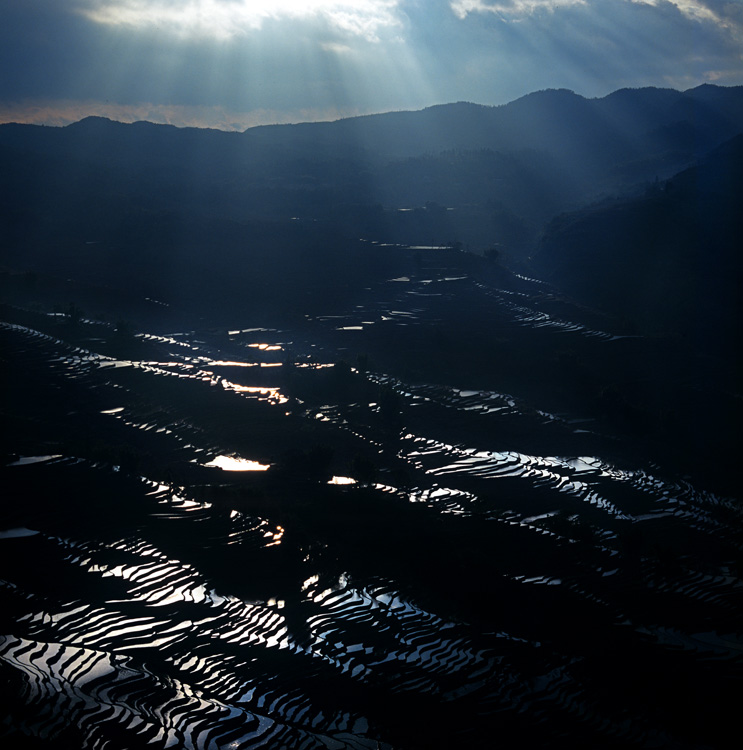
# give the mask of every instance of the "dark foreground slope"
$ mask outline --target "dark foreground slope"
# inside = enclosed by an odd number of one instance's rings
[[[735,729],[741,679],[741,521],[735,444],[704,434],[705,419],[724,413],[737,424],[736,399],[709,376],[703,405],[689,399],[705,370],[669,340],[619,335],[611,319],[574,305],[543,283],[516,277],[456,251],[400,251],[395,277],[371,284],[348,305],[273,326],[246,314],[223,326],[182,330],[172,309],[159,329],[120,330],[83,316],[3,307],[2,485],[6,496],[0,517],[0,679],[3,746],[40,749],[214,747],[360,750],[490,747],[581,748],[724,748]],[[617,385],[639,381],[644,387],[618,399]]]
[[[251,169],[204,147],[201,133],[92,121],[71,129],[18,131],[79,137],[76,155],[4,141],[4,271],[0,287],[0,745],[24,750],[280,748],[290,750],[427,750],[431,748],[726,748],[738,729],[737,704],[743,679],[743,530],[737,437],[743,402],[730,358],[611,306],[605,292],[579,304],[559,286],[515,273],[456,244],[434,249],[465,207],[345,204],[362,182],[373,196],[380,175],[389,168],[388,189],[415,190],[421,201],[439,190],[479,196],[518,237],[529,222],[485,197],[491,184],[542,210],[570,179],[547,178],[539,154],[529,160],[493,151],[359,163],[352,140],[273,144],[284,130],[259,132],[266,148],[233,152],[253,160]],[[699,103],[732,93],[705,88],[691,92],[623,92],[591,104],[565,91],[528,97],[508,112],[533,114],[551,101],[555,143],[570,134],[568,111],[618,123],[624,115],[645,133],[661,111],[677,145],[707,121],[719,137],[721,114],[706,121]],[[724,199],[738,188],[720,182],[729,161],[721,150],[708,164],[679,175],[652,203],[680,220],[695,207],[688,184],[710,180]],[[472,108],[462,106],[425,113],[448,131]],[[404,226],[410,243],[384,245],[376,232]],[[625,157],[596,158],[588,167],[605,176]],[[171,161],[183,138],[196,169]],[[675,128],[679,101],[701,119]],[[661,234],[668,226],[650,210],[647,223]],[[240,134],[206,134],[220,142],[242,143]],[[588,293],[572,263],[573,294]],[[105,140],[114,127],[120,151]]]

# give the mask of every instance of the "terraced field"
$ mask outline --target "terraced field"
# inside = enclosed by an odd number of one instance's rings
[[[5,307],[0,332],[5,383],[0,551],[0,667],[3,747],[40,748],[450,748],[457,747],[724,748],[735,723],[743,673],[743,535],[724,425],[737,420],[736,401],[721,373],[707,379],[704,363],[689,362],[677,344],[640,338],[570,303],[536,280],[519,278],[507,287],[437,259],[368,291],[355,307],[272,327],[250,321],[180,333],[156,329],[118,338],[107,325]]]

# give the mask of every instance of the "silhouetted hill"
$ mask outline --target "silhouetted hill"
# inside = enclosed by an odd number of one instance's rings
[[[503,106],[491,107],[462,102],[431,107],[419,112],[399,112],[345,119],[334,122],[260,127],[247,130],[245,135],[263,144],[305,142],[352,146],[389,158],[399,158],[456,149],[490,149],[504,151],[538,148],[549,150],[582,152],[588,144],[607,150],[605,158],[624,155],[617,148],[617,143],[629,150],[639,150],[636,140],[655,131],[686,122],[709,142],[699,145],[704,150],[740,131],[742,121],[743,87],[725,88],[706,85],[683,92],[667,89],[623,89],[601,99],[590,100],[564,89],[535,92]]]
[[[684,92],[659,89],[621,90],[601,99],[590,100],[565,90],[550,90],[530,94],[507,105],[492,107],[463,103],[436,106],[417,112],[398,112],[345,119],[334,122],[255,127],[240,134],[138,122],[128,126],[93,116],[65,128],[10,125],[0,126],[0,144],[21,150],[93,161],[112,167],[160,166],[187,168],[196,182],[222,175],[239,175],[242,181],[269,176],[277,183],[290,181],[297,170],[329,161],[372,173],[391,161],[460,150],[511,153],[534,150],[544,152],[589,179],[586,190],[605,186],[593,182],[613,183],[605,169],[619,167],[623,162],[665,156],[667,176],[743,129],[743,87],[704,86]]]
[[[457,243],[478,253],[496,247],[503,257],[524,258],[531,252],[542,229],[553,216],[661,179],[695,163],[704,154],[743,129],[743,89],[706,86],[684,92],[656,89],[624,90],[593,101],[566,90],[536,92],[499,108],[463,103],[321,123],[260,127],[239,134],[140,122],[128,125],[92,116],[63,129],[13,124],[0,126],[0,230],[4,239],[3,262],[13,270],[49,271],[120,283],[144,276],[159,293],[176,293],[173,279],[192,287],[212,277],[215,294],[227,274],[214,281],[215,268],[232,267],[230,287],[241,273],[253,286],[277,275],[248,273],[257,258],[281,257],[283,267],[302,267],[307,278],[318,247],[331,248],[338,268],[344,267],[344,250],[363,241],[432,245]],[[197,260],[207,252],[213,257],[209,264]]]
[[[697,346],[734,358],[740,341],[741,298],[740,288],[743,265],[739,243],[743,232],[743,135],[739,135],[714,150],[706,159],[668,180],[651,186],[642,197],[611,201],[557,217],[548,228],[534,261],[535,268],[561,287],[586,302],[623,316],[641,332],[671,334],[687,338]]]

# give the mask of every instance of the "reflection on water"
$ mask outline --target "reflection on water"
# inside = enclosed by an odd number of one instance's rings
[[[285,530],[282,526],[278,525],[275,528],[275,532],[269,529],[265,531],[263,535],[265,539],[271,540],[264,547],[269,547],[281,544],[283,536],[284,536]]]
[[[265,328],[261,327],[253,327],[250,328],[231,330],[228,331],[228,335],[232,336],[236,336],[243,333],[255,333],[260,332],[265,333],[269,332],[276,331],[276,329]]]
[[[274,405],[279,404],[284,404],[288,402],[287,398],[281,394],[278,388],[254,386],[244,386],[222,379],[221,383],[224,388],[242,394],[249,394]]]
[[[271,465],[262,464],[256,461],[232,456],[221,455],[216,457],[202,466],[219,468],[225,471],[265,471],[269,469]]]
[[[209,360],[205,362],[205,366],[216,367],[241,367],[248,368],[255,367],[257,363],[250,362],[250,363],[239,361]]]
[[[328,481],[328,484],[335,485],[349,485],[356,484],[358,481],[350,477],[338,476],[333,476],[331,480]]]
[[[54,455],[50,455],[34,456],[22,457],[7,465],[12,466],[22,466],[42,463],[61,458],[61,455],[58,454]]]
[[[23,527],[13,528],[4,530],[0,530],[0,540],[3,539],[20,538],[37,535],[40,532]]]

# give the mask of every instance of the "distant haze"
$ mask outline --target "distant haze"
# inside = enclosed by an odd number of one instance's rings
[[[651,86],[686,89],[705,83],[743,85],[743,3],[726,0],[353,0],[182,0],[66,0],[0,0],[0,121],[64,125],[94,114],[129,123],[138,120],[239,131],[260,124],[329,120],[376,112],[417,109],[445,102],[466,101],[492,105],[506,103],[537,89],[568,88],[588,97],[601,97],[619,88]]]

